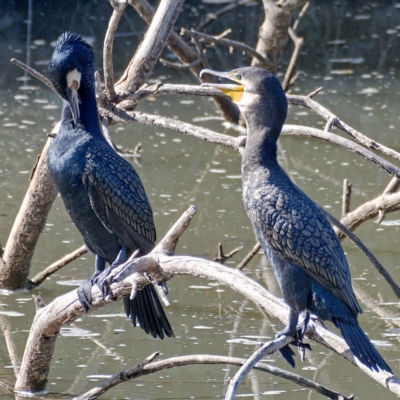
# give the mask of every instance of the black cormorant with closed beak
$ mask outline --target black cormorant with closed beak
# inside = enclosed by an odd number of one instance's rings
[[[278,281],[285,301],[290,308],[288,326],[279,334],[295,336],[299,313],[310,312],[322,319],[332,321],[340,330],[353,355],[362,363],[373,371],[381,370],[391,373],[391,369],[376,350],[359,325],[357,319],[358,313],[362,312],[352,288],[350,273],[345,255],[338,239],[321,208],[293,183],[277,162],[277,142],[287,114],[287,102],[285,94],[278,80],[268,71],[254,67],[247,67],[225,72],[206,70],[202,72],[228,79],[235,84],[202,84],[206,86],[217,87],[232,98],[238,105],[247,127],[247,138],[242,163],[242,181],[244,205],[257,237]]]
[[[63,101],[63,106],[60,130],[48,150],[48,167],[71,219],[81,234],[87,247],[96,257],[94,275],[78,289],[78,297],[86,312],[91,304],[91,289],[100,273],[105,270],[106,263],[116,266],[127,260],[132,253],[138,250],[140,256],[149,253],[155,246],[156,234],[153,218],[153,213],[140,178],[133,167],[113,150],[104,137],[100,128],[95,94],[94,59],[91,47],[78,35],[66,31],[58,40],[48,66],[51,81]],[[173,336],[173,331],[169,323],[153,285],[149,284],[139,291],[134,299],[124,298],[125,311],[131,318],[134,327],[138,323],[145,331],[155,337]]]

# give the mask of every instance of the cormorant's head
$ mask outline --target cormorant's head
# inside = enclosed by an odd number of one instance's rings
[[[62,98],[67,101],[70,107],[75,124],[78,124],[80,115],[79,110],[79,97],[80,89],[83,83],[87,86],[94,86],[94,57],[90,45],[80,36],[70,32],[66,32],[59,37],[52,56],[49,62],[48,69],[50,77],[54,87]]]
[[[278,79],[265,69],[254,67],[237,68],[229,72],[219,72],[207,69],[201,71],[200,76],[206,73],[227,79],[236,83],[232,84],[223,84],[203,83],[202,86],[214,87],[219,89],[231,98],[238,106],[247,124],[262,124],[270,123],[277,127],[281,127],[286,119],[287,109],[287,102],[285,94]]]

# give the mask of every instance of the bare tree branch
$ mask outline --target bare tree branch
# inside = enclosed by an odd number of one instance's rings
[[[294,44],[294,48],[292,56],[285,74],[282,84],[282,86],[285,92],[289,89],[289,88],[297,61],[300,54],[300,51],[304,42],[303,38],[297,36],[294,30],[290,27],[289,26],[288,31],[290,36]]]
[[[88,250],[85,245],[84,245],[73,252],[65,256],[59,260],[55,262],[40,272],[31,279],[31,282],[36,286],[40,285],[43,281],[66,265],[88,252]]]
[[[169,48],[179,59],[183,64],[191,64],[198,59],[200,55],[195,52],[179,35],[172,31],[171,31],[166,42]],[[213,98],[217,106],[228,121],[237,122],[239,119],[239,112],[237,108],[227,97],[221,96]],[[154,10],[146,0],[129,0],[129,4],[135,9],[147,24],[150,24],[154,15]],[[194,63],[190,68],[195,77],[204,82],[217,82],[215,77],[207,74],[200,79],[199,76],[201,70],[206,67],[201,64]]]
[[[287,95],[288,102],[291,104],[300,105],[310,109],[314,111],[323,118],[327,121],[333,121],[335,126],[352,136],[355,140],[367,148],[373,150],[379,151],[383,154],[394,158],[400,161],[400,153],[397,152],[369,138],[348,125],[342,121],[334,114],[329,110],[314,100],[311,95],[305,96]]]
[[[43,150],[32,180],[31,180],[28,190],[22,203],[7,242],[2,259],[0,259],[1,266],[0,271],[0,289],[15,290],[26,288],[30,265],[38,239],[45,226],[48,213],[56,197],[58,192],[54,184],[47,167],[47,151],[52,139],[49,137]],[[58,132],[58,124],[53,130],[53,132]]]
[[[261,66],[267,69],[268,65],[263,56],[255,51],[254,49],[244,43],[209,35],[191,30],[186,29],[181,27],[181,35],[190,37],[195,38],[200,41],[231,47],[246,53],[258,60]]]
[[[113,54],[113,45],[115,34],[118,28],[118,24],[127,5],[127,0],[109,0],[114,10],[110,18],[104,41],[103,54],[103,66],[104,72],[105,90],[107,97],[110,102],[115,101],[116,97],[117,97],[114,86],[114,74],[112,52]]]
[[[346,178],[343,183],[343,191],[342,210],[342,218],[346,216],[349,212],[350,211],[351,193],[352,186],[348,181]],[[398,178],[394,178],[392,179],[396,179]]]
[[[241,358],[202,354],[200,355],[191,355],[175,357],[154,362],[147,363],[141,368],[135,367],[126,371],[122,371],[115,375],[111,378],[101,383],[91,390],[79,396],[74,398],[74,400],[93,399],[104,393],[103,388],[107,386],[109,381],[119,379],[125,382],[125,378],[132,379],[144,376],[167,369],[191,365],[204,365],[227,364],[240,366],[244,364],[246,360]],[[257,363],[254,367],[254,369],[264,372],[286,379],[296,384],[315,391],[331,399],[342,400],[352,399],[343,395],[301,376],[264,363]],[[154,356],[150,355],[145,361]]]
[[[253,1],[254,0],[234,0],[219,10],[215,12],[211,13],[207,13],[206,16],[195,29],[196,31],[200,31],[202,30],[208,25],[214,21],[215,21],[222,15],[234,9],[239,6],[244,5]]]
[[[390,174],[399,178],[400,178],[400,168],[380,157],[356,143],[337,135],[314,128],[298,126],[299,125],[283,125],[282,133],[287,135],[302,136],[307,136],[321,139],[321,140],[338,145],[346,149],[359,155],[366,160],[376,165]]]
[[[134,93],[145,81],[152,70],[160,55],[182,7],[184,0],[164,0],[159,6],[154,16],[143,40],[122,76],[115,86],[116,92],[120,94],[127,93]]]
[[[134,367],[128,370],[121,371],[109,378],[101,382],[101,383],[91,390],[74,398],[73,400],[89,400],[97,398],[113,387],[117,385],[122,382],[125,382],[129,380],[133,379],[138,376],[145,366],[152,362],[156,358],[161,354],[157,352],[149,356],[140,363]]]
[[[292,0],[290,1],[262,0],[265,15],[264,20],[259,30],[259,39],[255,50],[264,56],[265,60],[268,64],[268,69],[271,73],[276,74],[281,55],[286,45],[287,41],[289,24],[292,12],[297,8],[304,4],[307,0]],[[260,66],[258,59],[253,58],[252,66]]]
[[[119,298],[137,290],[138,285],[142,287],[149,283],[148,276],[155,282],[161,283],[177,275],[190,275],[213,280],[224,284],[244,295],[252,301],[261,309],[285,322],[288,314],[287,306],[282,301],[271,294],[263,287],[238,271],[207,260],[186,256],[170,256],[174,251],[178,239],[185,230],[193,217],[195,210],[192,206],[176,223],[152,252],[143,257],[128,260],[123,266],[111,271],[110,278],[117,282],[112,284],[111,288],[114,295]],[[58,298],[37,312],[31,329],[16,385],[16,391],[40,391],[45,388],[51,357],[53,353],[56,339],[62,325],[70,323],[82,316],[84,312],[78,300],[76,290]],[[333,349],[354,363],[354,358],[348,349],[343,340],[311,320],[305,335]],[[373,372],[361,364],[360,368],[378,382],[384,385],[394,392],[400,394],[400,387],[398,378],[383,372],[379,373]],[[92,288],[93,306],[91,310],[98,308],[113,300],[103,298],[98,288]]]
[[[246,256],[242,261],[237,267],[238,270],[243,270],[244,268],[259,251],[260,251],[261,247],[259,243],[257,242],[255,246],[253,248]]]

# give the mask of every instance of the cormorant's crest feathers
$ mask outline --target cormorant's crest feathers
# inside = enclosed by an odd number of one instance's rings
[[[93,51],[89,43],[84,40],[81,36],[75,33],[67,31],[67,32],[63,33],[58,39],[56,43],[55,50],[57,52],[62,52],[62,49],[67,46],[71,46],[80,45],[84,47],[90,52],[93,57],[94,55]]]

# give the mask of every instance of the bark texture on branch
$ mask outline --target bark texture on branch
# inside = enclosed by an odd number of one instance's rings
[[[207,67],[202,63],[196,64],[195,62],[199,59],[200,55],[189,46],[179,35],[172,31],[171,31],[166,43],[169,48],[178,58],[182,63],[191,65],[190,69],[195,76],[199,79],[199,74],[202,69]],[[239,118],[239,112],[236,106],[231,102],[229,98],[223,96],[219,96],[214,98],[215,103],[227,120],[234,122],[238,122]],[[129,0],[129,4],[136,10],[146,23],[150,25],[155,12],[151,5],[145,0]],[[212,82],[216,83],[217,81],[215,77],[208,74],[201,78],[201,82]]]
[[[113,282],[111,289],[115,296],[119,298],[135,291],[149,283],[147,276],[151,276],[152,281],[160,284],[177,275],[188,275],[213,280],[226,285],[251,300],[261,309],[285,323],[287,319],[288,309],[281,299],[275,297],[259,284],[235,269],[229,268],[214,262],[198,258],[186,256],[172,256],[179,238],[188,226],[195,213],[195,208],[191,207],[186,211],[152,252],[143,257],[128,260],[124,265],[117,268],[111,272],[110,277]],[[71,323],[84,314],[83,310],[78,300],[76,290],[59,297],[45,307],[38,310],[32,326],[16,385],[16,390],[34,392],[45,390],[51,357],[56,339],[62,325]],[[305,335],[332,349],[354,363],[354,358],[343,340],[311,320]],[[399,380],[395,376],[385,373],[374,373],[360,363],[359,367],[366,373],[395,393],[400,394]],[[92,310],[100,307],[113,300],[103,298],[97,287],[92,289],[93,305]]]
[[[149,74],[153,69],[162,51],[182,7],[184,0],[163,0],[160,4],[155,14],[143,40],[136,52],[128,67],[121,78],[117,83],[115,88],[117,93],[134,93],[146,80]]]
[[[294,10],[306,3],[306,0],[278,1],[274,0],[263,0],[263,5],[265,17],[259,31],[259,39],[255,51],[264,56],[269,66],[267,68],[271,73],[276,74],[280,59],[280,58],[288,40],[288,31],[291,15]],[[260,61],[253,57],[252,66],[260,66]]]
[[[47,167],[47,150],[52,140],[53,139],[49,138],[43,150],[27,192],[17,216],[7,242],[1,263],[0,274],[0,289],[13,290],[22,289],[26,287],[31,262],[38,239],[45,226],[48,213],[56,197],[58,192],[54,184]]]

